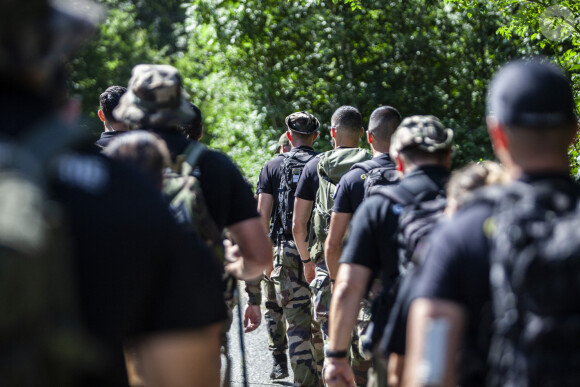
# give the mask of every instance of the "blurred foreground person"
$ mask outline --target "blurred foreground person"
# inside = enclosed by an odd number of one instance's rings
[[[535,59],[509,63],[498,72],[492,81],[488,98],[487,124],[494,151],[514,182],[501,186],[487,187],[476,193],[472,202],[464,205],[451,220],[433,234],[430,248],[419,276],[409,314],[408,354],[404,374],[404,386],[570,386],[580,384],[580,345],[578,296],[580,292],[580,245],[579,187],[570,179],[568,147],[576,137],[577,123],[574,100],[570,83],[557,66]]]
[[[129,342],[147,346],[155,360],[151,375],[159,385],[217,386],[219,382],[219,323],[227,316],[219,287],[220,269],[210,258],[211,254],[199,239],[185,239],[153,186],[130,168],[91,152],[95,149],[73,121],[74,113],[66,109],[64,59],[84,42],[102,13],[99,7],[84,1],[59,1],[57,6],[44,0],[34,0],[25,2],[2,0],[0,5],[0,108],[3,118],[0,128],[0,277],[0,309],[0,378],[4,386],[126,386],[127,380],[123,356],[123,345]],[[200,258],[200,264],[193,264],[191,254]]]

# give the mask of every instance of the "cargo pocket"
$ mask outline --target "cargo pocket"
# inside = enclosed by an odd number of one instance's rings
[[[311,285],[311,289],[313,294],[314,312],[316,321],[320,321],[327,318],[329,313],[329,309],[331,296],[330,287],[330,282],[329,277],[327,273],[321,271],[317,271],[316,276],[314,280]]]
[[[270,277],[274,284],[276,292],[276,298],[277,302],[280,307],[285,307],[292,300],[293,296],[293,285],[287,269],[282,266],[276,266]]]

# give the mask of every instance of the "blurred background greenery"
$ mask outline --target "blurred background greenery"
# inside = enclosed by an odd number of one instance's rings
[[[112,84],[127,85],[133,65],[141,63],[168,63],[179,69],[192,102],[202,109],[206,131],[203,142],[228,154],[254,184],[262,165],[272,157],[278,137],[284,130],[284,117],[293,111],[308,110],[319,118],[323,126],[316,147],[321,150],[330,149],[329,120],[334,109],[345,104],[356,106],[366,119],[380,105],[393,105],[405,116],[416,114],[434,114],[458,134],[453,166],[493,157],[484,126],[485,96],[491,75],[508,59],[540,53],[561,64],[573,79],[577,92],[580,88],[579,30],[576,23],[580,8],[575,1],[543,2],[456,0],[443,1],[433,0],[255,0],[237,1],[215,0],[98,0],[110,10],[96,38],[71,64],[70,93],[82,97],[84,113],[89,116],[87,128],[97,136],[102,127],[96,115],[99,94]],[[578,174],[577,161],[579,149],[576,145],[570,151],[573,173]]]

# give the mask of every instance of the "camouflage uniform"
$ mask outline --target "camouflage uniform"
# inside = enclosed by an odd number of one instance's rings
[[[269,348],[272,352],[274,356],[281,355],[285,355],[288,348],[288,342],[286,334],[287,328],[283,312],[283,308],[279,306],[277,302],[274,282],[269,280],[263,280],[262,285],[263,291],[266,299],[265,303],[266,309],[264,315],[267,325],[269,344]]]
[[[302,263],[294,242],[281,240],[278,244],[275,255],[274,268],[271,277],[274,283],[278,305],[282,306],[287,325],[287,333],[288,337],[290,361],[294,376],[294,386],[319,386],[319,381],[314,350],[312,342],[312,314],[311,293],[303,273]]]
[[[368,371],[372,364],[370,357],[367,359],[362,353],[360,341],[370,322],[371,318],[371,302],[366,299],[362,299],[356,325],[353,332],[350,350],[350,359],[351,367],[355,376],[355,381],[358,386],[367,386]]]

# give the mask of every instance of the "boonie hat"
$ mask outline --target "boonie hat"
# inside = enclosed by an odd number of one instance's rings
[[[431,153],[442,150],[451,149],[454,135],[453,130],[444,127],[437,117],[431,115],[425,116],[417,115],[405,118],[398,127],[394,133],[391,139],[390,156],[395,158],[401,150],[410,147],[416,147],[426,152]]]
[[[280,136],[278,143],[278,147],[285,146],[289,146],[290,144],[290,142],[287,135],[286,136],[286,132]]]
[[[85,43],[105,15],[103,7],[91,1],[83,0],[1,0],[0,5],[0,72],[14,74],[24,74],[29,71],[42,71],[49,74],[56,68],[63,65],[63,61],[66,57]]]
[[[129,124],[154,127],[164,127],[181,124],[194,118],[195,114],[189,102],[189,97],[182,89],[182,81],[177,69],[169,65],[162,65],[140,64],[133,68],[127,91],[121,98],[119,103],[113,112],[114,117],[118,120]]]
[[[540,58],[529,60],[519,60],[506,64],[493,78],[488,96],[487,115],[496,117],[502,124],[531,128],[560,126],[574,123],[576,118],[575,113],[575,105],[570,81],[566,78],[560,68]]]
[[[320,126],[318,119],[311,114],[305,111],[302,111],[293,113],[286,117],[285,122],[287,127],[291,130],[300,133],[308,134],[316,132]]]

